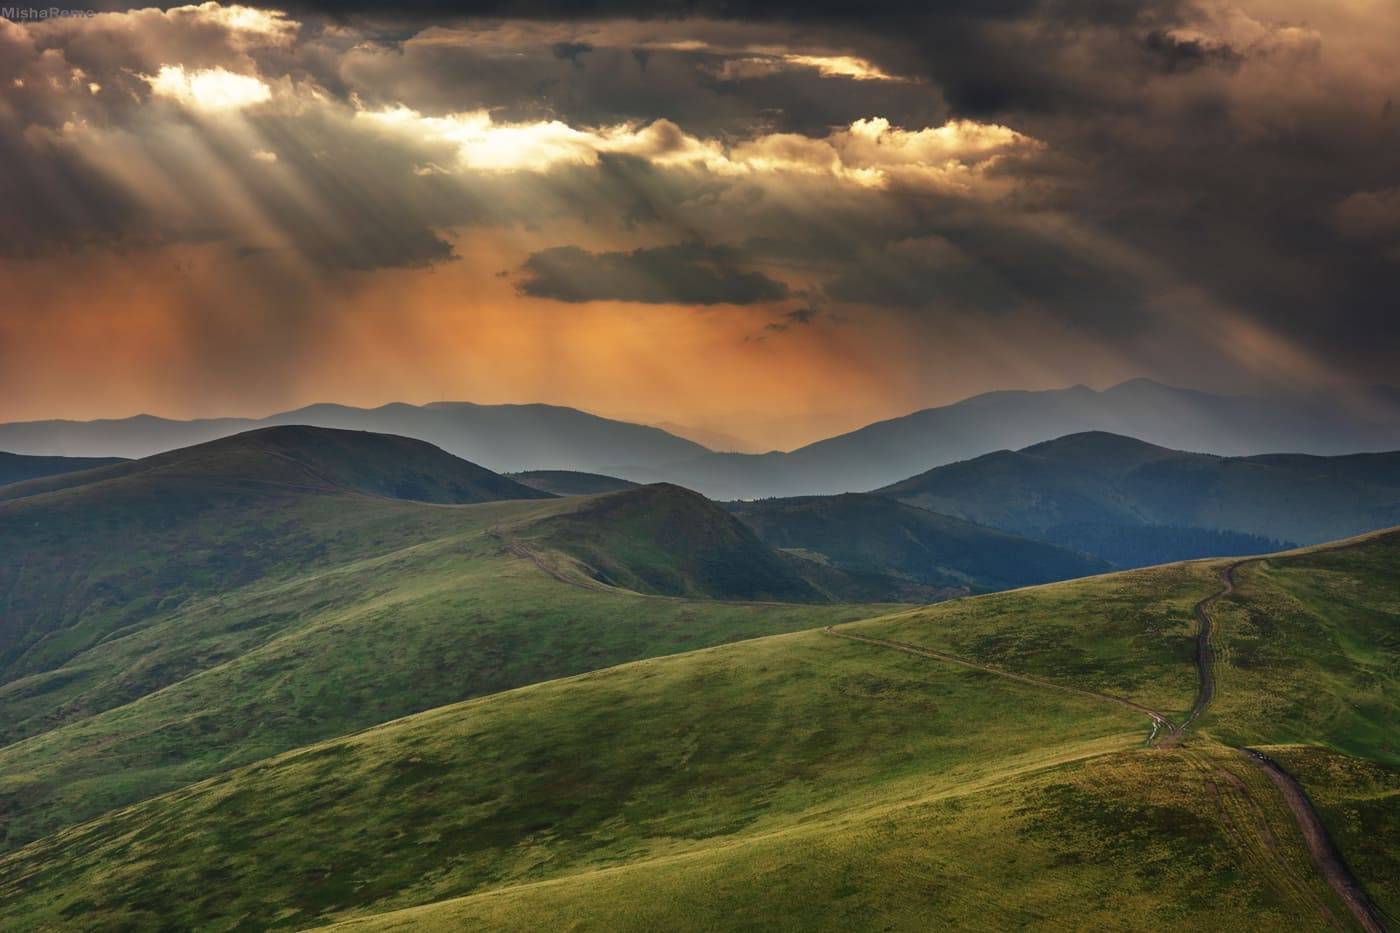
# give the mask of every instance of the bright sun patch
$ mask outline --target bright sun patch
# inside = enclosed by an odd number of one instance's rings
[[[257,77],[235,73],[223,68],[217,68],[188,71],[181,65],[166,65],[154,76],[144,76],[155,95],[175,100],[189,107],[207,111],[221,111],[238,110],[270,100],[271,88]]]

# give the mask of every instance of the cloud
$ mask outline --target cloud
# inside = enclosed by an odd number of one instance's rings
[[[164,65],[155,76],[143,76],[156,96],[170,98],[188,106],[207,111],[239,110],[271,99],[271,89],[256,77],[234,73],[222,68],[205,69],[190,71],[179,65]]]
[[[698,169],[723,177],[789,173],[826,176],[859,186],[876,187],[895,182],[971,193],[985,178],[985,170],[1005,155],[1029,155],[1041,148],[1041,143],[1005,126],[963,120],[911,131],[893,126],[884,118],[861,119],[820,139],[796,134],[765,134],[728,144],[722,140],[694,137],[669,120],[579,129],[556,120],[525,123],[499,123],[485,110],[431,117],[399,106],[391,110],[359,112],[356,116],[366,124],[409,140],[448,145],[456,150],[451,165],[422,166],[424,171],[547,171],[561,165],[596,165],[602,155],[634,156],[661,167]]]
[[[794,328],[808,326],[822,316],[822,312],[813,306],[804,306],[783,313],[778,320],[765,324],[763,329],[765,332],[780,333],[788,331]]]
[[[521,268],[525,276],[518,286],[522,294],[572,303],[597,301],[705,305],[725,304],[746,305],[782,299],[790,293],[786,285],[760,272],[740,268],[741,256],[731,248],[685,243],[670,246],[638,249],[628,252],[592,253],[574,246],[552,248],[532,254]]]
[[[1400,186],[1385,189],[1355,192],[1344,199],[1337,207],[1334,213],[1334,220],[1338,229],[1347,236],[1366,237],[1400,234]]]
[[[1202,36],[1171,30],[1153,30],[1148,33],[1143,41],[1144,48],[1161,60],[1163,70],[1169,73],[1186,72],[1212,63],[1233,66],[1241,62],[1242,56],[1226,42]]]
[[[511,252],[483,274],[542,255],[524,283],[567,301],[622,294],[699,304],[719,293],[824,296],[834,314],[862,314],[937,347],[931,324],[1009,328],[1019,314],[1042,314],[1048,327],[1123,349],[1146,333],[1212,333],[1196,323],[1226,312],[1242,332],[1307,349],[1342,373],[1379,371],[1400,349],[1391,315],[1397,236],[1392,223],[1400,122],[1389,107],[1400,72],[1392,47],[1400,11],[1391,1],[1247,0],[1121,4],[1090,0],[1004,0],[991,4],[670,4],[664,17],[645,4],[470,3],[448,9],[410,2],[358,18],[309,2],[283,13],[207,3],[0,27],[0,254],[35,258],[88,249],[131,251],[215,243],[227,255],[255,255],[326,287],[305,294],[332,295],[369,277],[432,266],[486,262],[455,245],[483,227]],[[327,330],[343,326],[331,297],[306,316]],[[649,278],[675,274],[688,284],[668,292]],[[612,287],[579,256],[623,275]],[[748,333],[778,312],[760,308]],[[666,257],[669,242],[699,253]]]

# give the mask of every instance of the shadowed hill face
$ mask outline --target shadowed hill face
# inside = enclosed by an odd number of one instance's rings
[[[549,494],[527,487],[417,440],[395,436],[301,426],[287,426],[262,429],[142,459],[13,486],[0,493],[0,500],[27,497],[82,487],[101,487],[100,495],[109,495],[115,485],[154,481],[166,485],[178,482],[213,485],[223,483],[245,488],[282,486],[297,492],[355,493],[416,501],[453,504],[514,499],[548,498]]]
[[[0,452],[0,486],[39,478],[108,466],[123,462],[118,458],[93,458],[30,456]]]
[[[535,489],[555,495],[566,496],[591,495],[637,488],[640,484],[615,477],[598,474],[565,470],[537,470],[507,474],[508,478]]]
[[[417,441],[387,436],[290,426],[254,432],[143,460],[0,487],[0,592],[6,593],[6,613],[0,631],[0,677],[46,669],[115,631],[147,620],[194,594],[217,592],[269,576],[274,578],[338,554],[370,552],[400,531],[350,532],[355,523],[406,505],[406,499],[453,503],[552,498]]]
[[[529,531],[529,539],[563,552],[582,562],[597,581],[642,593],[670,596],[745,600],[820,601],[824,596],[786,561],[761,542],[750,529],[714,503],[696,493],[670,484],[657,484],[602,496],[573,511],[543,520]]]
[[[1219,459],[1208,455],[1187,453],[1148,443],[1135,438],[1101,431],[1091,431],[1068,435],[1024,448],[1021,453],[1045,462],[1075,467],[1093,473],[1118,477],[1145,464],[1167,459],[1213,461]]]
[[[1099,573],[1111,569],[1106,563],[1060,547],[1007,534],[960,519],[934,513],[879,496],[848,493],[842,496],[768,500],[730,504],[731,512],[755,530],[761,540],[773,547],[817,552],[842,569],[890,574],[934,585],[965,586],[981,591],[1042,583]]]
[[[1110,538],[1121,538],[1121,528],[1151,526],[1234,532],[1261,538],[1234,542],[1246,554],[1275,549],[1279,541],[1314,543],[1387,527],[1400,521],[1400,453],[1331,457],[1273,455],[1233,458],[1168,450],[1128,438],[1095,432],[1069,436],[1018,451],[1003,451],[938,468],[878,490],[879,494],[1009,531],[1085,546],[1087,529],[1097,528]],[[1162,559],[1203,556],[1186,551]]]

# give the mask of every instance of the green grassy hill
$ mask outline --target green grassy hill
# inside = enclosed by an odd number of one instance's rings
[[[506,474],[510,479],[535,489],[561,496],[590,495],[635,488],[640,484],[615,477],[599,474],[565,470],[537,470]]]
[[[1397,719],[1396,560],[1400,537],[1393,533],[1341,548],[1278,556],[1239,567],[1237,591],[1213,603],[1216,699],[1182,738],[1155,730],[1147,709],[1182,723],[1197,691],[1193,606],[1217,590],[1225,562],[1183,564],[986,596],[625,665],[446,706],[249,765],[58,832],[0,859],[0,920],[10,929],[162,925],[227,929],[353,921],[372,928],[477,929],[834,929],[1067,927],[1128,929],[1345,928],[1351,915],[1311,866],[1302,836],[1272,782],[1234,745],[1246,741],[1295,766],[1345,854],[1383,910],[1400,911],[1400,873],[1393,871],[1400,789],[1388,725]],[[694,605],[643,597],[637,607]],[[552,579],[523,560],[520,572]]]
[[[846,494],[841,496],[762,500],[731,503],[727,507],[769,546],[818,554],[840,569],[893,575],[936,586],[965,587],[976,593],[1092,575],[1112,569],[1107,563],[1070,550],[986,528],[964,520],[933,513],[883,497],[864,494]]]
[[[587,499],[575,508],[543,519],[516,538],[543,567],[585,585],[598,585],[658,596],[697,599],[748,600],[799,602],[864,601],[932,601],[950,596],[945,587],[891,577],[879,570],[857,567],[853,573],[803,555],[778,553],[758,538],[753,530],[718,505],[689,490],[668,484],[655,484]]]
[[[113,465],[121,462],[120,458],[90,458],[51,456],[32,456],[0,452],[0,486],[55,475]]]
[[[454,701],[641,658],[867,615],[869,608],[768,605],[656,599],[597,583],[545,540],[569,523],[536,526],[589,506],[591,500],[548,498],[452,505],[379,496],[380,478],[418,477],[419,488],[446,490],[465,476],[493,489],[471,466],[413,441],[426,462],[405,461],[399,438],[317,431],[224,441],[41,489],[0,503],[0,550],[19,559],[0,563],[0,597],[11,610],[3,628],[8,662],[0,672],[0,846],[11,847],[104,811],[300,745]],[[683,564],[690,543],[679,538],[668,557],[664,541],[646,545],[652,560]],[[783,586],[795,579],[787,563],[763,548]],[[372,473],[378,455],[401,473]],[[542,561],[562,567],[553,576],[539,572]],[[733,519],[701,499],[694,505]]]
[[[1318,543],[1393,525],[1400,520],[1400,453],[1321,457],[1278,455],[1233,458],[1175,451],[1109,433],[1089,432],[939,467],[876,491],[905,503],[1005,530],[1086,550],[1106,559],[1147,563],[1209,555],[1216,546],[1230,548],[1222,553],[1259,553],[1280,548],[1280,542]],[[1124,548],[1125,538],[1137,542],[1135,548]],[[1220,540],[1220,531],[1233,532],[1229,540]]]
[[[0,593],[5,594],[6,618],[0,633],[0,682],[52,669],[107,638],[174,610],[185,600],[324,565],[377,553],[412,539],[412,529],[402,529],[369,503],[409,500],[444,503],[547,498],[547,494],[520,485],[416,440],[361,433],[291,427],[262,430],[142,460],[0,487]]]

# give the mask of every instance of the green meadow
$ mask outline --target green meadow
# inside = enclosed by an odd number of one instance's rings
[[[1267,778],[1228,742],[1289,743],[1307,728],[1328,758],[1298,770],[1380,904],[1394,904],[1388,871],[1396,816],[1395,773],[1383,759],[1362,757],[1365,731],[1345,722],[1326,730],[1277,699],[1273,676],[1242,665],[1228,645],[1250,635],[1235,618],[1273,603],[1244,586],[1218,610],[1219,684],[1210,716],[1178,746],[1148,747],[1148,717],[1122,705],[812,629],[642,661],[484,696],[274,756],[48,835],[0,860],[0,899],[9,927],[173,925],[226,929],[352,922],[375,928],[507,929],[920,928],[933,916],[953,927],[991,930],[1009,926],[1218,929],[1230,925],[1347,926],[1351,916],[1311,866],[1299,831]],[[842,630],[959,653],[1000,669],[1130,698],[1179,718],[1194,696],[1191,605],[1216,589],[1222,563],[1202,561],[888,613]],[[1372,652],[1312,658],[1342,683],[1363,677],[1376,658],[1393,665],[1394,612],[1362,614],[1317,637],[1341,645],[1366,637]],[[1320,593],[1364,591],[1366,576],[1387,565],[1393,538],[1276,563],[1303,577],[1320,561],[1334,574]],[[596,599],[610,595],[568,586],[517,556],[515,571]],[[1360,811],[1371,824],[1369,850],[1344,823]],[[694,603],[617,595],[636,606],[684,608]],[[1326,767],[1358,772],[1326,796]]]

